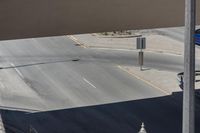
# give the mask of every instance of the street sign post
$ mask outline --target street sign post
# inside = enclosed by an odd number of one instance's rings
[[[142,71],[142,67],[144,63],[143,64],[144,60],[144,53],[143,53],[142,49],[146,49],[146,38],[142,37],[138,37],[136,41],[137,41],[136,49],[140,49],[140,50],[138,54],[138,61],[140,66],[140,70]]]

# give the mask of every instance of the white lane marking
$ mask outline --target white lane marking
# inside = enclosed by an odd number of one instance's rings
[[[12,66],[22,79],[24,79],[24,76],[22,74],[16,67],[13,63],[10,63],[11,67]]]
[[[72,40],[77,41],[79,40],[75,38],[75,37],[71,35],[69,36]]]
[[[88,47],[86,45],[81,43],[81,42],[78,41],[78,39],[71,35],[66,37],[70,38],[72,41],[73,41],[81,46],[81,47],[86,48]]]
[[[87,80],[88,79],[83,78],[83,80],[93,87],[96,88],[92,83]]]

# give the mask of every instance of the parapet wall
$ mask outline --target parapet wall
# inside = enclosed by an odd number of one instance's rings
[[[61,35],[70,34],[100,32],[107,31],[133,29],[145,29],[163,27],[183,26],[184,22],[184,0],[0,0],[0,40],[23,38],[38,37]],[[197,14],[200,10],[200,0],[197,0],[198,4]],[[200,23],[200,13],[197,18]]]

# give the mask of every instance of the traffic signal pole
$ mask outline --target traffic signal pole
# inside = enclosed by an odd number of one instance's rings
[[[195,52],[194,35],[195,31],[196,11],[196,0],[185,0],[185,41],[184,60],[184,80],[183,99],[183,118],[182,129],[182,133],[195,133],[195,98],[194,94],[195,90]]]

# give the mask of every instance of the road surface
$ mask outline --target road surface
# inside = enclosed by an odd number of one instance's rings
[[[144,121],[149,132],[176,133],[181,131],[181,92],[168,95],[157,89],[150,86],[119,69],[118,65],[137,65],[137,53],[132,51],[121,51],[93,49],[86,49],[76,46],[76,43],[65,36],[57,37],[19,40],[5,41],[0,41],[0,72],[0,103],[2,108],[1,113],[3,122],[7,132],[21,132],[56,133],[64,133],[68,132],[73,133],[109,133],[116,132],[120,133],[125,132],[136,132],[140,129],[140,124]],[[183,58],[180,56],[159,54],[157,53],[145,53],[145,65],[146,67],[179,72],[183,70]],[[199,114],[197,117],[197,123],[199,123]],[[197,112],[199,109],[197,104]]]

